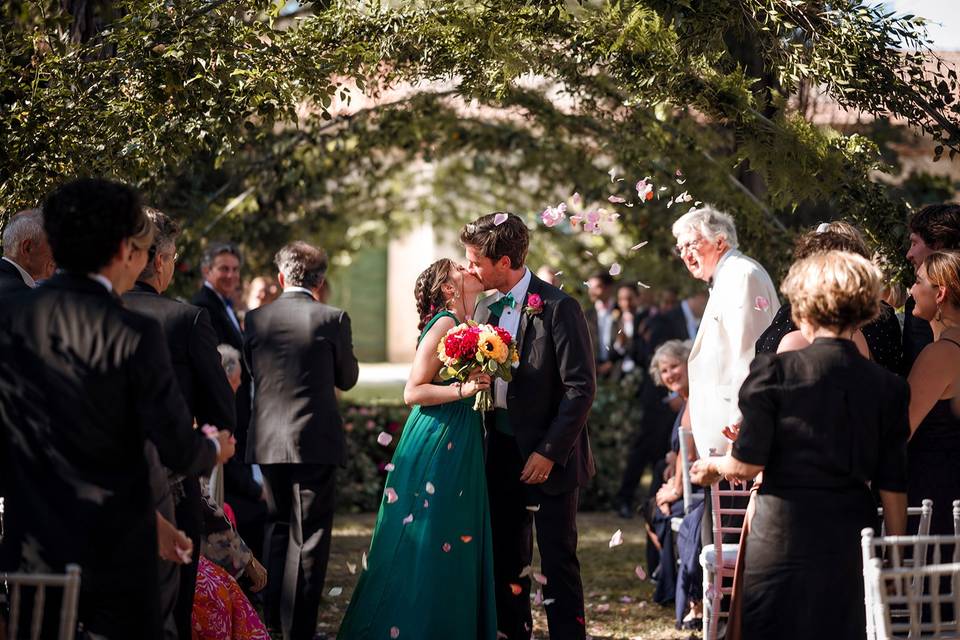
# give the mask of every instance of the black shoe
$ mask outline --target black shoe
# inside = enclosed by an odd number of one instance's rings
[[[632,519],[634,514],[631,506],[624,504],[619,507],[617,513],[620,518],[628,519]]]

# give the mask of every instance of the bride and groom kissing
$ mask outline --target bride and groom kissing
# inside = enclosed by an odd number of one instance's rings
[[[585,639],[584,599],[578,560],[576,518],[579,490],[595,473],[585,423],[595,395],[595,365],[585,320],[577,301],[533,275],[525,265],[530,233],[520,217],[500,212],[483,216],[461,229],[468,267],[443,258],[420,274],[414,290],[421,321],[417,352],[404,393],[405,403],[414,406],[393,456],[368,555],[338,636],[342,639],[483,640],[526,640],[532,636],[531,588],[536,589],[534,604],[544,604],[552,640]],[[477,372],[465,382],[441,381],[437,347],[448,330],[469,318],[504,328],[516,337],[520,356],[510,383]],[[494,410],[483,414],[473,410],[473,395],[486,388],[494,397]],[[531,566],[534,525],[542,563],[539,571]],[[481,292],[495,290],[478,304]]]

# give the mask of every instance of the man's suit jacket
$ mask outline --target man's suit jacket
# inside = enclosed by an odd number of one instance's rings
[[[619,315],[615,306],[611,308],[611,313],[614,313],[613,327],[606,345],[601,345],[601,333],[599,325],[599,316],[595,306],[592,302],[589,306],[583,309],[583,314],[590,339],[592,352],[596,362],[615,360],[618,356],[613,347],[617,334],[618,328],[617,319]],[[606,346],[606,357],[601,360],[601,347]]]
[[[318,302],[304,291],[286,291],[273,303],[249,312],[246,317],[245,356],[251,368],[255,391],[247,454],[247,462],[263,464],[292,463],[341,465],[345,463],[345,440],[337,404],[335,389],[348,390],[356,384],[359,371],[358,363],[353,351],[350,318],[344,311]]]
[[[648,330],[649,334],[647,354],[648,362],[655,349],[667,341],[675,339],[686,340],[695,338],[690,333],[681,304],[677,305],[665,313],[658,314],[648,321]]]
[[[530,294],[538,294],[543,302],[542,312],[534,315],[523,312],[516,338],[519,348],[519,363],[507,388],[507,413],[520,450],[525,459],[536,451],[556,464],[541,489],[548,494],[560,494],[586,484],[596,472],[586,427],[586,422],[596,391],[596,374],[592,346],[583,312],[576,300],[533,275],[525,299],[517,304],[522,311],[527,305]],[[486,322],[489,317],[489,306],[497,296],[490,296],[479,304],[475,317],[478,322]]]
[[[688,362],[690,394],[688,403],[693,433],[699,455],[707,456],[711,447],[723,455],[728,444],[721,432],[723,427],[739,422],[738,393],[755,354],[754,344],[759,336],[769,325],[780,306],[776,290],[768,274],[760,264],[736,250],[730,250],[721,260],[715,272],[712,288]]]
[[[22,275],[16,267],[7,260],[0,259],[0,297],[11,294],[30,290],[30,288],[23,279]]]
[[[216,445],[192,427],[192,419],[176,382],[162,330],[157,321],[124,309],[119,300],[99,283],[83,275],[60,273],[37,289],[5,299],[0,310],[0,487],[6,494],[6,532],[2,552],[3,567],[61,571],[67,562],[77,562],[82,566],[81,613],[88,629],[112,637],[152,637],[155,632],[157,551],[156,526],[143,447],[147,438],[155,445],[163,465],[180,474],[208,473],[216,463]]]
[[[162,296],[148,284],[138,282],[132,290],[123,295],[124,307],[160,321],[166,337],[176,378],[191,413],[196,419],[198,425],[210,424],[222,429],[232,431],[236,430],[236,414],[234,394],[222,366],[220,356],[217,350],[218,340],[206,310]]]

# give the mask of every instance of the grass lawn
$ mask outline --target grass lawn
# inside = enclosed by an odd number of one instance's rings
[[[653,584],[639,580],[635,574],[635,567],[643,562],[645,538],[640,519],[623,520],[610,513],[583,513],[578,516],[579,538],[579,552],[586,599],[587,636],[599,640],[685,640],[691,637],[690,631],[674,631],[672,606],[665,609],[651,601]],[[375,514],[336,516],[326,588],[342,587],[343,593],[336,597],[326,597],[321,606],[320,618],[321,630],[334,637],[358,577],[349,573],[347,562],[359,565],[361,555],[368,547]],[[543,607],[534,607],[534,638],[547,638],[547,625]],[[616,529],[623,529],[623,544],[611,549],[608,543]],[[540,564],[537,557],[533,566]]]

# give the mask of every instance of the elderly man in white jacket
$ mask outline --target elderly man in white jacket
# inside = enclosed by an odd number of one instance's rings
[[[710,295],[688,362],[689,390],[688,410],[691,427],[699,456],[707,456],[713,448],[719,456],[724,454],[729,444],[723,433],[725,427],[739,423],[738,392],[749,371],[750,363],[755,355],[754,344],[764,330],[768,327],[779,307],[776,289],[769,275],[761,265],[737,250],[737,235],[732,216],[707,206],[692,210],[675,221],[672,231],[677,240],[677,251],[693,277],[710,283]]]

